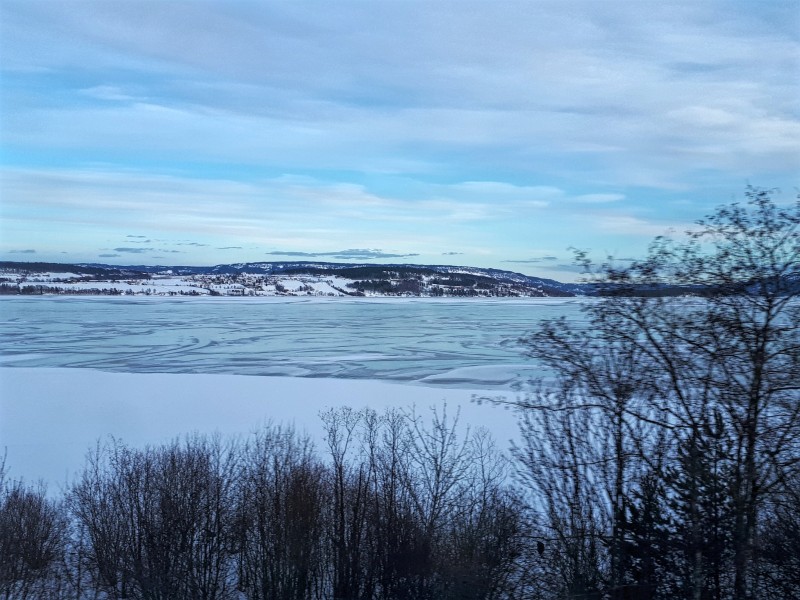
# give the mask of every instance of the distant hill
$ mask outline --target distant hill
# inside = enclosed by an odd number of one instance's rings
[[[137,294],[160,295],[317,296],[402,296],[425,297],[559,297],[619,294],[629,296],[656,296],[703,295],[711,293],[748,293],[764,283],[743,282],[729,289],[720,289],[666,285],[638,286],[605,286],[565,283],[503,270],[448,265],[360,264],[322,262],[263,262],[224,264],[209,266],[158,266],[136,265],[123,266],[94,263],[65,264],[61,263],[0,261],[0,294]],[[771,283],[790,291],[799,289],[800,281],[796,278]]]
[[[564,283],[502,270],[446,265],[353,264],[321,262],[266,262],[223,264],[211,266],[160,266],[137,265],[122,266],[97,263],[62,264],[58,263],[0,261],[0,290],[4,293],[110,293],[147,293],[142,291],[150,288],[150,293],[182,293],[242,295],[331,295],[364,296],[487,297],[558,297],[591,294],[591,286]],[[111,286],[111,282],[124,281],[125,285]],[[165,290],[168,283],[176,289]]]
[[[385,279],[389,275],[404,277],[435,274],[470,275],[507,283],[514,283],[532,287],[544,286],[555,291],[565,292],[569,295],[582,294],[586,284],[568,284],[549,279],[529,276],[509,271],[461,266],[439,265],[384,264],[366,263],[359,264],[345,263],[298,261],[300,262],[262,262],[223,264],[205,267],[187,266],[137,266],[115,267],[99,264],[82,264],[77,266],[95,268],[115,268],[154,274],[196,275],[255,274],[273,275],[284,274],[336,275],[361,280]]]
[[[56,273],[79,273],[104,278],[137,277],[148,278],[148,271],[131,267],[105,265],[52,263],[46,262],[30,262],[0,261],[0,271],[24,273],[43,273],[47,272]]]

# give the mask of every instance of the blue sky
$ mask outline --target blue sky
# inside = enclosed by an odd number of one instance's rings
[[[800,6],[793,2],[504,1],[456,2],[410,0],[313,2],[157,1],[5,1],[0,4],[0,136],[0,258],[7,260],[201,265],[248,261],[313,260],[455,264],[501,268],[566,280],[573,280],[570,246],[623,259],[640,256],[654,235],[684,231],[716,206],[741,197],[746,184],[780,188],[789,200],[800,183]]]

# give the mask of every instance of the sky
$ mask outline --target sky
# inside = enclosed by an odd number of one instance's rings
[[[719,205],[742,199],[747,185],[781,189],[781,198],[792,200],[800,180],[800,2],[762,1],[438,1],[408,0],[348,1],[80,1],[0,1],[0,260],[185,265],[298,260],[373,263],[448,264],[498,268],[567,281],[578,279],[572,248],[621,261],[642,256],[655,235],[680,234]]]

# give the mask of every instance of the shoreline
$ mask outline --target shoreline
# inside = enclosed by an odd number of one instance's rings
[[[394,296],[390,295],[348,296],[278,295],[236,296],[185,295],[149,294],[115,295],[109,294],[67,293],[59,294],[49,293],[41,294],[0,294],[0,302],[6,299],[84,299],[88,300],[101,299],[124,302],[150,301],[154,302],[169,301],[173,302],[246,303],[288,303],[292,302],[303,303],[315,302],[346,303],[387,303],[410,302],[455,303],[504,303],[527,304],[573,303],[584,303],[595,299],[589,296],[550,296],[546,297],[526,296],[493,297],[475,296],[448,296],[444,297],[426,296]]]

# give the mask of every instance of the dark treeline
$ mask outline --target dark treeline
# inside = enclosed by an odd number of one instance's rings
[[[80,295],[123,295],[127,293],[133,294],[132,290],[129,292],[115,288],[106,288],[102,289],[98,288],[73,289],[67,290],[61,287],[44,284],[32,284],[0,283],[0,295],[41,295],[45,294]]]
[[[770,191],[748,188],[748,204],[723,207],[678,242],[657,238],[645,260],[619,267],[601,266],[595,285],[616,290],[673,284],[720,291],[703,297],[671,298],[612,293],[585,304],[586,327],[554,319],[525,339],[528,352],[553,372],[513,400],[491,400],[518,411],[521,437],[507,462],[484,431],[458,433],[454,420],[438,413],[428,421],[411,412],[337,409],[321,415],[327,444],[317,452],[306,438],[286,429],[270,426],[241,442],[198,436],[157,448],[131,449],[117,442],[95,449],[79,479],[57,500],[48,499],[42,489],[5,481],[0,498],[0,598],[151,599],[266,599],[773,600],[800,599],[800,279],[800,203],[776,203]]]
[[[41,262],[0,261],[0,269],[22,274],[41,273],[73,273],[77,270],[83,275],[88,275],[105,280],[133,278],[138,279],[148,279],[152,276],[147,272],[130,268],[119,268],[110,266],[92,265],[83,264],[79,265],[59,263]]]
[[[369,599],[504,598],[524,586],[522,564],[528,532],[521,497],[508,485],[507,464],[485,431],[458,433],[455,419],[436,413],[428,423],[412,412],[341,409],[322,414],[327,446],[318,453],[307,438],[280,426],[267,426],[241,442],[198,435],[162,446],[136,450],[114,440],[90,453],[84,471],[60,499],[49,499],[42,489],[5,481],[0,499],[0,598],[126,598],[188,600],[238,598],[259,599]]]
[[[105,288],[100,288],[66,289],[62,287],[43,284],[32,284],[0,283],[0,295],[42,295],[46,294],[51,295],[115,296],[142,294],[149,295],[156,292],[158,288],[145,288],[143,292],[134,292],[133,289]],[[171,291],[167,293],[171,296],[198,296],[202,294],[196,289],[192,289],[189,291],[179,291],[177,292]],[[211,295],[220,295],[212,291]]]
[[[427,424],[410,412],[341,409],[322,414],[328,444],[317,452],[307,437],[280,426],[267,426],[243,441],[196,435],[161,446],[135,450],[115,440],[92,451],[80,476],[60,498],[47,497],[43,488],[5,480],[0,497],[0,599],[152,599],[156,600],[233,599],[432,599],[734,598],[735,512],[730,495],[729,455],[697,446],[679,448],[673,465],[662,455],[645,458],[632,453],[619,514],[613,509],[615,464],[606,462],[615,438],[595,447],[608,425],[582,411],[570,418],[541,416],[518,452],[530,481],[524,486],[509,477],[510,466],[485,431],[461,435],[453,422],[437,415]],[[759,528],[758,584],[750,598],[800,598],[800,513],[800,481],[796,476],[778,493],[770,493]]]

